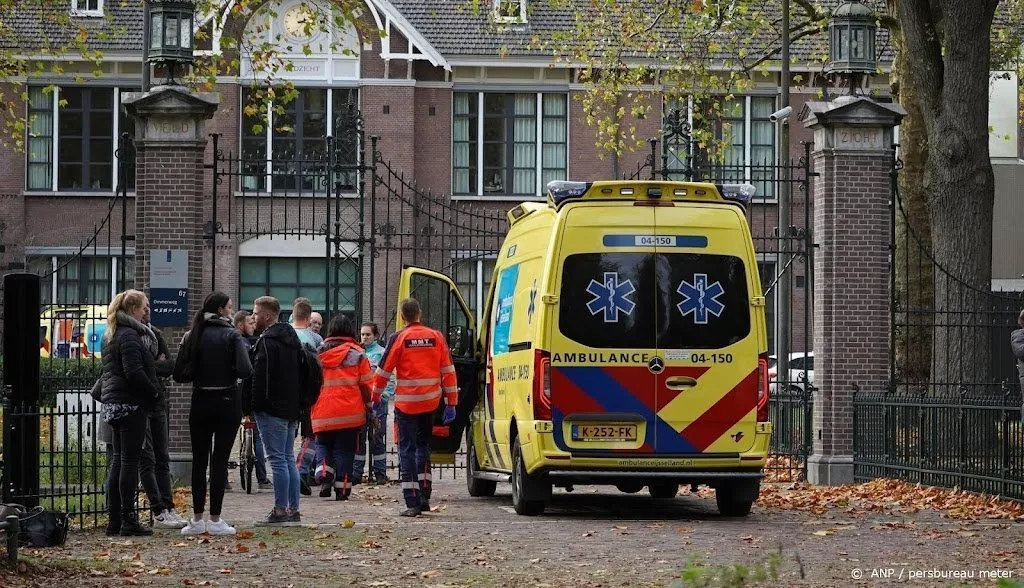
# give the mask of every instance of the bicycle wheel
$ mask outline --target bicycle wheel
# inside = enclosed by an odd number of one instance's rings
[[[254,436],[251,429],[246,429],[244,436],[243,447],[243,461],[240,468],[244,479],[243,486],[247,494],[253,493],[253,476],[255,464],[254,443]]]

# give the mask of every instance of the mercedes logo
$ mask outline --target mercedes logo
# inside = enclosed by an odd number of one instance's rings
[[[664,370],[665,366],[663,359],[659,357],[654,357],[649,361],[648,366],[649,371],[654,374],[660,374]]]

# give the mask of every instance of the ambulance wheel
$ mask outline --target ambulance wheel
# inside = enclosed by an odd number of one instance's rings
[[[551,496],[552,484],[535,476],[529,475],[526,471],[520,443],[517,437],[514,444],[513,457],[513,465],[511,477],[513,508],[518,515],[532,516],[541,515],[545,510],[547,499]]]
[[[466,437],[467,448],[466,467],[467,489],[470,497],[490,497],[494,495],[496,491],[497,482],[486,480],[476,479],[475,474],[479,468],[474,441],[471,434],[472,426],[467,428]]]
[[[727,517],[744,517],[748,515],[759,493],[760,486],[758,480],[741,480],[719,485],[715,490],[718,509],[721,515]]]
[[[629,482],[630,483],[617,484],[616,487],[621,492],[629,494],[634,494],[640,492],[643,488],[643,484],[639,483]]]
[[[674,481],[658,481],[649,483],[648,488],[649,492],[652,497],[658,499],[669,499],[673,498],[678,494],[679,484]]]

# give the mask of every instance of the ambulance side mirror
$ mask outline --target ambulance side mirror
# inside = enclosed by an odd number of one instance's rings
[[[471,330],[461,325],[451,325],[448,330],[448,343],[451,353],[454,357],[464,357],[469,354],[471,347]]]

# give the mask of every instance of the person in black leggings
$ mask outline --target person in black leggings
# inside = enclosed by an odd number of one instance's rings
[[[149,311],[148,298],[138,290],[129,290],[116,295],[108,307],[107,326],[102,347],[102,375],[98,385],[103,406],[102,419],[111,427],[113,451],[110,462],[107,486],[109,520],[106,534],[128,536],[151,535],[152,531],[139,524],[136,511],[136,497],[139,480],[139,466],[146,435],[146,424],[160,394],[155,364],[155,357],[148,349],[150,341],[153,345],[157,342],[151,330],[144,323]]]
[[[193,518],[180,532],[184,535],[233,535],[237,531],[220,518],[225,489],[228,479],[228,460],[242,415],[241,402],[235,381],[248,379],[252,374],[247,344],[232,324],[233,306],[229,296],[220,292],[212,292],[204,301],[202,308],[195,316],[192,327],[183,340],[176,363],[174,377],[177,382],[192,382],[193,388],[189,420],[193,462],[192,476]],[[210,508],[208,521],[203,520],[206,495],[206,478],[209,466]]]

